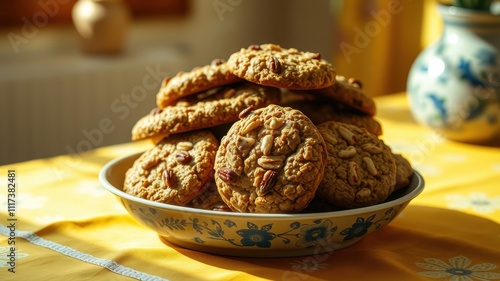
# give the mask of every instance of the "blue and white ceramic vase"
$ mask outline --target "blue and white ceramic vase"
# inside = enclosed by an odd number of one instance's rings
[[[451,140],[472,143],[486,143],[496,141],[500,133],[500,15],[487,11],[478,11],[439,4],[438,10],[444,21],[443,33],[438,41],[424,50],[416,59],[409,73],[407,84],[407,89],[410,106],[414,118],[419,122],[437,131],[444,137]]]

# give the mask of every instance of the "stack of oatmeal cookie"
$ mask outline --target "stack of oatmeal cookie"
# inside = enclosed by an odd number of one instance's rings
[[[305,52],[272,44],[250,46],[230,55],[227,60],[216,59],[210,64],[165,79],[157,95],[156,107],[136,123],[132,130],[132,140],[152,139],[154,146],[140,156],[126,173],[124,192],[146,199],[171,204],[211,210],[262,213],[289,213],[325,211],[368,206],[384,202],[393,191],[408,185],[413,172],[411,165],[403,156],[396,154],[380,139],[382,128],[375,118],[376,110],[374,101],[363,92],[361,82],[338,75],[333,65],[325,60],[317,53]]]

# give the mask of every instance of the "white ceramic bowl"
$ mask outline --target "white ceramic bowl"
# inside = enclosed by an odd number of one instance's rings
[[[287,257],[325,253],[349,246],[386,225],[394,219],[408,204],[411,200],[421,193],[424,187],[424,180],[416,170],[409,186],[400,190],[394,194],[384,203],[372,206],[348,210],[316,213],[292,214],[262,214],[210,211],[155,202],[136,197],[125,193],[122,189],[126,170],[132,166],[133,162],[141,154],[135,154],[110,161],[102,168],[99,177],[104,187],[116,196],[127,210],[135,219],[158,233],[163,241],[194,250],[223,255],[251,257]]]

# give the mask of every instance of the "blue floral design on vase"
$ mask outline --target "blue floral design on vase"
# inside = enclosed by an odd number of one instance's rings
[[[412,114],[418,122],[435,130],[448,139],[472,143],[484,143],[493,141],[500,136],[500,66],[498,58],[500,54],[500,16],[486,11],[476,11],[450,6],[443,4],[438,4],[438,10],[444,21],[444,29],[438,42],[426,48],[416,59],[409,73],[407,84],[408,97]]]

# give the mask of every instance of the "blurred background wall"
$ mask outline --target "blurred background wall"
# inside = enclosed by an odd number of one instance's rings
[[[150,1],[125,0],[132,14],[132,21],[122,53],[111,55],[88,54],[82,51],[71,20],[71,9],[77,0],[0,0],[0,123],[0,164],[4,164],[67,153],[80,154],[97,147],[129,141],[132,125],[155,106],[155,97],[162,78],[206,64],[215,58],[226,58],[233,52],[252,44],[273,43],[319,53],[336,66],[338,74],[361,79],[368,95],[375,96],[404,91],[409,68],[420,50],[436,38],[440,28],[440,21],[435,12],[435,1],[385,0],[321,0],[311,1],[289,0],[192,0]]]

